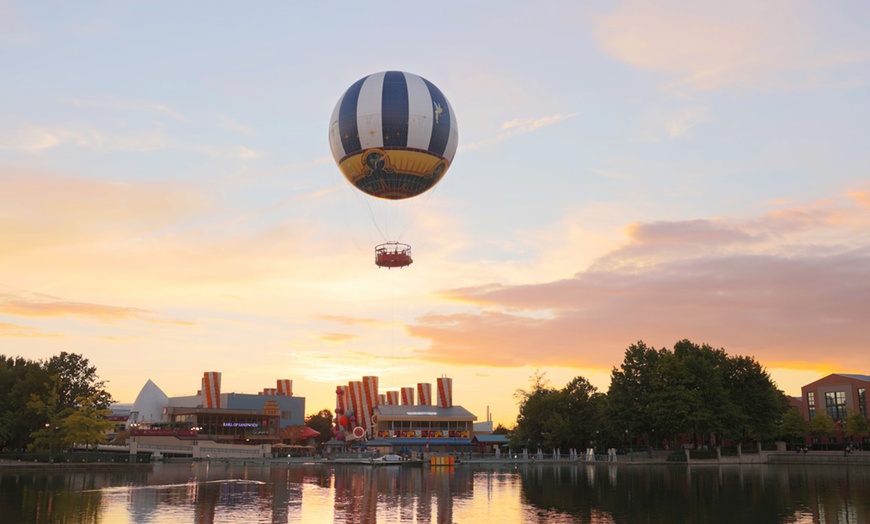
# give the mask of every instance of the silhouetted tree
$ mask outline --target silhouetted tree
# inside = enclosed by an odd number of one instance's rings
[[[332,429],[333,413],[328,409],[323,409],[317,413],[308,415],[305,420],[305,425],[321,434],[314,438],[318,446],[326,442],[331,439],[333,435]]]

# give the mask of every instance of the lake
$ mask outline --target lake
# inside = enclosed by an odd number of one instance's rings
[[[448,468],[304,464],[257,464],[199,462],[156,464],[150,469],[52,470],[0,470],[0,523],[255,523],[492,523],[761,523],[870,523],[870,467],[858,466],[782,465],[532,465],[464,465]]]

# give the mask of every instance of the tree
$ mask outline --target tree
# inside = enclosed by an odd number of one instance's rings
[[[502,435],[509,435],[511,431],[506,427],[503,424],[499,423],[493,430],[493,434]]]
[[[809,427],[811,434],[816,438],[829,437],[833,436],[837,428],[836,422],[825,412],[820,412],[815,414],[815,415],[810,422]],[[825,446],[827,450],[827,442]]]
[[[30,433],[30,442],[26,448],[30,451],[58,451],[69,448],[64,445],[66,428],[62,425],[64,420],[71,410],[62,406],[60,400],[60,392],[63,382],[59,375],[52,375],[49,382],[45,384],[46,392],[42,394],[32,393],[30,400],[27,404],[27,408],[45,422]]]
[[[776,432],[776,425],[789,408],[787,398],[776,386],[763,366],[750,357],[739,356],[727,358],[725,373],[729,396],[732,400],[737,411],[737,415],[733,420],[733,432],[742,440],[749,438],[760,440],[772,438]]]
[[[782,418],[779,428],[779,432],[781,436],[791,438],[792,447],[794,447],[797,439],[805,436],[807,432],[808,426],[797,408],[792,407],[786,411]]]
[[[549,382],[545,377],[546,373],[542,373],[536,370],[530,379],[530,390],[518,389],[513,396],[518,400],[519,408],[516,427],[511,443],[511,447],[532,449],[550,444],[548,430],[554,423],[547,421],[555,410],[556,390],[549,386]]]
[[[870,431],[870,427],[868,427],[868,422],[866,418],[860,414],[850,409],[848,414],[844,421],[844,434],[852,440],[856,440],[856,438],[867,433]]]
[[[655,424],[652,409],[652,395],[655,391],[653,383],[654,370],[661,355],[665,350],[658,351],[646,345],[642,340],[626,349],[623,362],[619,368],[613,368],[611,375],[611,383],[608,392],[609,418],[615,426],[622,427],[630,439],[639,434],[645,438],[647,446],[651,450]]]
[[[98,378],[95,366],[91,366],[88,360],[80,354],[61,352],[60,354],[52,357],[45,363],[44,368],[52,375],[58,375],[63,378],[63,387],[60,391],[60,401],[63,406],[75,408],[77,399],[82,398],[94,399],[96,408],[106,409],[114,402],[111,396],[105,389],[105,383]]]
[[[673,354],[678,358],[688,375],[688,387],[697,394],[699,405],[695,407],[692,416],[692,432],[701,435],[704,440],[708,437],[717,436],[721,437],[727,435],[742,437],[739,433],[741,414],[733,393],[729,387],[731,378],[728,373],[730,359],[723,349],[715,349],[707,344],[695,344],[688,340],[682,340],[675,344]]]
[[[48,421],[27,407],[34,394],[44,395],[47,390],[46,384],[50,381],[49,375],[38,362],[16,357],[7,357],[0,355],[0,449],[9,449],[22,450],[26,448],[34,431],[43,428]]]
[[[565,444],[569,447],[584,449],[590,447],[590,443],[594,440],[596,446],[600,446],[610,438],[603,423],[605,416],[603,406],[606,399],[587,379],[581,376],[577,376],[568,383],[561,391],[565,406],[564,411],[567,422]]]
[[[321,434],[314,438],[318,446],[326,442],[332,438],[333,433],[332,429],[333,413],[328,409],[322,409],[321,411],[315,414],[308,415],[305,420],[305,425]]]
[[[699,428],[699,415],[704,409],[701,394],[689,370],[677,356],[672,353],[665,353],[658,360],[651,383],[654,389],[649,398],[649,412],[652,417],[652,427],[659,435],[669,435],[675,443],[678,439],[680,434],[693,433]]]
[[[74,409],[62,420],[61,425],[64,431],[64,441],[68,448],[83,444],[87,450],[93,445],[107,442],[106,432],[112,429],[114,425],[108,418],[111,414],[110,410],[97,406],[103,400],[98,393],[90,397],[79,397],[75,400],[78,407]]]
[[[512,447],[525,447],[533,449],[539,447],[557,450],[588,447],[594,440],[596,445],[609,438],[603,427],[605,397],[583,377],[575,377],[560,391],[549,386],[544,373],[537,372],[531,378],[531,390],[518,390],[514,397],[519,399],[519,415],[511,440]]]

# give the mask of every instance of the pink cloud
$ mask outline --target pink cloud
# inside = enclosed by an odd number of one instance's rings
[[[789,209],[745,221],[697,220],[635,224],[629,230],[629,243],[607,254],[572,278],[536,284],[510,285],[495,283],[443,291],[442,296],[480,308],[476,311],[421,317],[407,329],[412,336],[431,340],[430,348],[417,354],[425,360],[473,365],[607,368],[620,364],[625,347],[638,340],[664,347],[684,338],[724,348],[731,353],[753,355],[763,362],[794,362],[798,368],[812,362],[859,372],[866,371],[866,342],[870,337],[866,310],[870,300],[870,237],[853,233],[869,223],[866,209],[827,201],[804,209]]]

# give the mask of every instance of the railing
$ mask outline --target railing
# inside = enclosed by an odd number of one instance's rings
[[[870,465],[870,452],[854,452],[845,456],[840,452],[822,452],[796,453],[793,452],[789,453],[771,453],[768,458],[768,463],[775,464],[795,464],[828,465],[832,464],[839,465],[857,465],[866,466]]]

